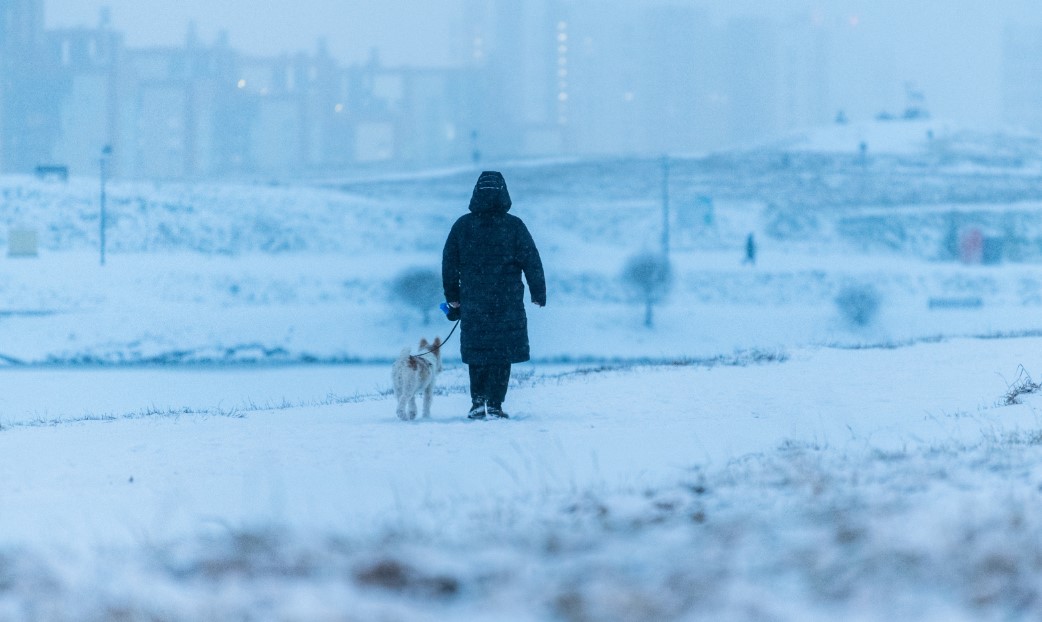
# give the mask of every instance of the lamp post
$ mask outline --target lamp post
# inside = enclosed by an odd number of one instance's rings
[[[669,183],[670,171],[670,165],[669,156],[667,155],[662,157],[662,239],[662,254],[668,261],[670,249],[670,207],[669,203],[670,193]]]
[[[100,207],[99,230],[100,266],[105,266],[106,232],[106,192],[107,170],[108,161],[113,149],[107,144],[102,150],[99,162],[100,166]]]

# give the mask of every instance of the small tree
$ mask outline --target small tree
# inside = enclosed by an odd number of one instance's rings
[[[869,284],[854,284],[845,286],[840,292],[835,300],[838,309],[848,325],[859,328],[867,326],[873,322],[879,310],[881,303],[881,297],[877,290]]]
[[[622,274],[622,280],[626,285],[645,306],[645,326],[650,328],[653,324],[653,307],[665,299],[672,288],[673,282],[673,274],[670,262],[667,257],[661,254],[650,252],[644,252],[631,257],[625,264]]]
[[[391,285],[391,294],[394,299],[420,312],[422,316],[424,325],[430,324],[430,311],[437,307],[443,296],[441,279],[440,274],[431,269],[419,267],[414,267],[403,270],[395,277]]]

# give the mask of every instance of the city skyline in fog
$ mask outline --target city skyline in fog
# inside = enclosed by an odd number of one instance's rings
[[[0,0],[0,171],[23,172],[54,162],[76,173],[96,167],[100,150],[112,146],[114,174],[139,178],[195,178],[244,175],[298,175],[340,171],[361,165],[421,166],[511,158],[683,155],[790,141],[812,127],[869,121],[930,118],[943,135],[966,129],[1024,129],[1042,134],[1042,11],[1025,0],[1008,0],[987,8],[972,0],[922,0],[906,7],[896,0],[793,0],[789,2],[666,0],[451,0],[435,3],[400,0],[370,8],[341,0],[275,0],[252,12],[239,0],[207,6],[196,0],[165,4],[147,0]]]
[[[113,27],[125,33],[127,44],[132,47],[181,45],[191,24],[202,39],[213,41],[222,30],[228,33],[231,45],[248,53],[265,56],[314,51],[319,40],[325,40],[333,56],[345,62],[362,62],[374,48],[378,48],[384,61],[394,65],[447,65],[451,63],[451,30],[460,13],[460,1],[412,2],[399,0],[379,3],[364,3],[339,0],[281,0],[266,2],[264,11],[255,10],[252,2],[181,0],[175,3],[152,0],[46,0],[46,24],[52,28],[96,26],[103,8],[109,10]]]
[[[894,83],[884,86],[894,92],[907,83],[924,92],[928,106],[936,116],[979,125],[996,125],[1001,113],[1002,37],[1005,27],[1042,24],[1042,7],[1028,0],[1004,0],[987,4],[969,0],[925,0],[912,4],[895,0],[797,0],[781,3],[765,0],[736,0],[732,2],[665,0],[641,3],[695,7],[718,25],[738,16],[771,18],[782,29],[807,20],[838,31],[839,40],[849,35],[863,40],[859,53],[864,64],[854,69],[871,82],[884,71]],[[264,11],[252,10],[252,3],[182,0],[176,4],[156,0],[46,0],[46,23],[51,28],[96,26],[103,7],[109,9],[112,26],[123,33],[129,47],[180,45],[192,23],[203,40],[213,40],[221,30],[227,32],[231,45],[247,53],[270,56],[314,50],[321,39],[335,58],[347,63],[362,63],[376,49],[385,64],[396,66],[451,66],[458,63],[464,8],[463,0],[416,1],[402,0],[374,4],[334,0],[288,0],[267,2]],[[634,4],[626,1],[596,4],[598,14],[610,21],[612,9]],[[589,7],[592,2],[563,3]],[[851,109],[864,102],[851,101]]]

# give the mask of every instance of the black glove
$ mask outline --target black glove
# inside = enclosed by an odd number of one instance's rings
[[[442,302],[439,306],[449,321],[455,321],[459,320],[461,315],[460,311],[460,307],[458,305],[454,307],[448,304],[447,302]]]

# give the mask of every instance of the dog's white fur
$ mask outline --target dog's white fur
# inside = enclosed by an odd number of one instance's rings
[[[419,344],[420,355],[412,355],[409,348],[404,348],[393,365],[392,372],[393,387],[397,401],[397,415],[402,421],[414,420],[417,415],[416,395],[423,392],[423,404],[422,417],[429,418],[436,377],[443,369],[440,348],[442,344],[440,338],[436,337],[432,345],[422,338]]]

